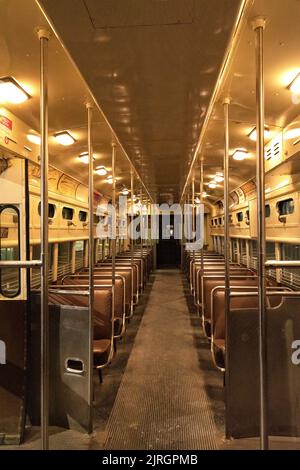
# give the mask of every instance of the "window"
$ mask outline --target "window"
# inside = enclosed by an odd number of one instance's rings
[[[281,280],[283,284],[299,289],[300,287],[300,268],[287,267],[282,269],[282,275]],[[291,261],[300,260],[300,245],[291,244],[285,243],[281,243],[280,247],[281,251],[281,260],[289,260]]]
[[[214,224],[214,220],[212,218],[211,220],[211,226],[215,225]]]
[[[16,261],[20,260],[20,238],[19,215],[18,209],[13,206],[8,205],[4,206],[0,206],[0,259],[6,261]],[[12,298],[17,296],[20,292],[21,287],[20,280],[20,269],[14,267],[0,268],[0,292],[5,297]],[[10,246],[6,243],[8,239],[12,240],[16,243]]]
[[[250,267],[254,269],[257,269],[257,260],[258,256],[257,249],[257,242],[256,240],[252,240],[250,246]]]
[[[232,224],[233,222],[233,217],[231,213],[229,216],[229,223]]]
[[[65,273],[66,274],[70,273],[72,268],[71,265],[71,243],[69,242],[62,242],[64,243],[59,243],[58,258],[58,277],[62,277]]]
[[[270,217],[271,211],[270,205],[269,204],[265,206],[265,217],[268,218]]]
[[[78,270],[82,268],[84,264],[84,241],[76,241],[75,244],[75,269]]]
[[[238,214],[237,212],[237,218],[238,222],[242,222],[243,220],[243,212],[239,212]]]
[[[48,206],[48,218],[53,218],[55,214],[56,208],[57,207],[53,204],[49,203]],[[40,217],[41,215],[41,202],[39,202],[38,207],[38,213]]]
[[[240,246],[240,261],[243,265],[247,265],[247,241],[245,239],[241,239],[239,240]]]
[[[294,211],[294,200],[291,198],[277,202],[277,210],[280,216],[281,215],[288,215],[293,213]]]
[[[62,215],[63,219],[70,220],[74,219],[73,218],[74,213],[74,209],[67,207],[63,207],[62,211]]]
[[[87,220],[87,212],[85,211],[80,210],[79,213],[79,221],[82,222],[86,222]]]
[[[218,222],[221,227],[222,223],[222,218],[219,218],[218,221]]]
[[[97,214],[93,214],[93,222],[94,224],[98,224],[100,220],[100,218]]]

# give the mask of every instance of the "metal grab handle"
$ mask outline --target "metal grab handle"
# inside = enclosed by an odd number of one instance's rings
[[[0,267],[11,267],[24,268],[41,267],[42,265],[42,261],[40,260],[31,260],[19,261],[15,260],[17,261],[0,261]]]
[[[300,291],[268,291],[267,289],[266,294],[268,296],[272,296],[291,297],[300,297]],[[258,292],[234,292],[234,291],[230,293],[230,297],[236,297],[253,296],[257,296],[258,294]]]

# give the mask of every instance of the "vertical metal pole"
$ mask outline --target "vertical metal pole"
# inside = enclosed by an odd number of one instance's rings
[[[94,165],[93,160],[92,135],[91,136],[92,126],[92,113],[93,105],[88,102],[86,106],[87,110],[88,128],[88,144],[89,166],[88,170],[89,172],[89,358],[88,371],[90,380],[89,381],[88,401],[89,411],[89,432],[91,433],[93,429],[93,350],[94,316],[94,262],[95,264],[94,255],[94,229],[93,225],[94,201],[94,190],[93,169]]]
[[[230,100],[225,98],[223,105],[224,109],[224,160],[223,164],[224,168],[224,250],[225,272],[225,300],[224,304],[225,312],[225,344],[229,345],[229,336],[228,338],[229,330],[228,325],[230,306],[230,244],[229,221],[229,108]],[[229,386],[229,376],[228,353],[228,347],[226,347],[225,368],[226,398],[226,403],[228,402],[227,397]],[[227,429],[226,425],[226,436],[228,439]]]
[[[265,170],[264,147],[264,128],[265,124],[264,107],[264,31],[266,24],[266,19],[262,17],[258,17],[253,20],[253,28],[255,32],[256,42],[256,101],[257,123],[257,160],[256,171],[257,193],[257,208],[258,252],[258,286],[259,308],[259,358],[260,380],[260,442],[261,450],[268,450],[268,427],[267,404],[267,324],[266,297],[266,286],[265,271],[266,249],[265,216]]]
[[[195,229],[195,176],[193,172],[192,181],[192,231],[194,237]],[[193,264],[195,261],[195,251],[193,248]],[[193,288],[195,287],[193,284]]]
[[[141,208],[140,227],[140,240],[141,246],[140,244],[141,251],[140,255],[141,261],[141,268],[143,264],[142,257],[143,259],[143,234],[144,226],[143,203],[143,198],[142,181],[141,183],[140,196],[141,204]],[[143,279],[141,279],[141,285],[143,285]],[[141,275],[142,277],[143,271],[143,270],[142,268]]]
[[[131,242],[130,248],[131,246],[131,266],[133,270],[134,247],[134,240],[133,242],[134,234],[134,228],[133,224],[134,216],[134,204],[133,200],[134,192],[134,174],[132,166],[131,169],[131,228],[130,232]]]
[[[40,148],[41,180],[41,259],[42,263],[41,270],[41,446],[43,450],[48,450],[49,446],[49,435],[48,431],[49,421],[49,320],[48,297],[48,278],[49,264],[48,241],[48,42],[50,37],[50,33],[47,29],[39,28],[37,32],[40,43],[40,124],[41,144]]]
[[[204,182],[203,163],[203,156],[201,156],[200,159],[200,200],[201,208],[202,210],[203,202],[203,190]],[[203,273],[204,263],[204,246],[202,246],[201,251],[201,273]],[[203,227],[203,245],[204,243],[205,236],[204,233],[205,227]],[[203,215],[203,222],[204,220],[204,213]],[[203,206],[203,210],[204,212],[204,208]]]
[[[115,296],[115,282],[116,260],[116,174],[115,170],[116,150],[116,143],[112,142],[112,177],[113,181],[112,188],[112,204],[113,208],[112,231],[112,237],[111,241],[112,247],[112,341],[111,345],[113,349],[114,328]]]

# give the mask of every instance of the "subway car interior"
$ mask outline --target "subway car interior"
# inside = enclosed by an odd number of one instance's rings
[[[300,450],[300,2],[296,0],[1,0],[0,39],[0,450],[169,450]]]

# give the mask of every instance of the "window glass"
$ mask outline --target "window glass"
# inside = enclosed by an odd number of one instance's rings
[[[281,277],[282,283],[291,286],[295,288],[300,289],[300,268],[293,268],[288,267],[282,269],[282,273]],[[300,245],[284,243],[282,243],[280,247],[281,255],[281,259],[291,261],[300,260]]]
[[[269,204],[265,206],[265,217],[268,218],[270,217],[271,211],[270,206]]]
[[[72,220],[73,219],[74,211],[72,208],[67,207],[63,207],[62,211],[62,215],[63,219],[70,220]]]
[[[49,203],[48,206],[48,218],[53,218],[55,214],[56,208],[57,207],[53,204]],[[39,202],[38,207],[38,213],[40,217],[41,215],[41,202]]]
[[[0,206],[0,259],[4,261],[16,261],[20,260],[20,251],[19,214],[18,209],[13,206]],[[0,268],[0,289],[3,296],[10,298],[16,297],[20,292],[20,268],[10,267],[8,268]],[[7,243],[8,239],[15,241],[11,245]]]
[[[243,220],[243,212],[239,212],[238,214],[237,212],[237,218],[238,222],[242,222]]]
[[[294,211],[294,200],[291,198],[284,200],[277,203],[277,210],[280,216],[281,215],[288,215],[293,213]]]
[[[83,210],[79,211],[79,221],[84,222],[86,222],[87,218],[87,212],[85,211],[81,211]]]

